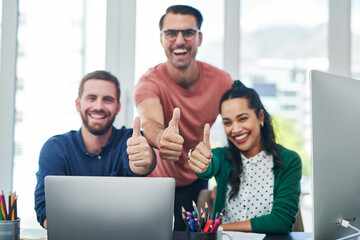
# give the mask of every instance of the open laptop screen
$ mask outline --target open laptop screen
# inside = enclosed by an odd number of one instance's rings
[[[149,236],[154,239],[161,240],[165,240],[172,239],[173,214],[175,181],[171,178],[114,177],[94,177],[72,176],[47,176],[45,179],[45,186],[46,206],[48,226],[48,236],[50,240],[61,240],[65,239],[69,240],[114,239],[145,239]]]

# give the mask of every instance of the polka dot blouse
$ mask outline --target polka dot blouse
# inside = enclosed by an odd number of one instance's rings
[[[259,154],[249,159],[242,155],[241,156],[243,167],[243,172],[240,177],[240,189],[238,195],[229,202],[230,190],[232,189],[228,183],[224,210],[223,223],[227,223],[247,220],[259,216],[270,214],[272,208],[273,200],[274,175],[272,170],[273,166],[273,155],[267,155],[265,151],[261,151]]]

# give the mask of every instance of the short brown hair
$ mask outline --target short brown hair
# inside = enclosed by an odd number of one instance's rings
[[[162,29],[165,16],[169,13],[185,15],[192,15],[196,18],[198,30],[200,30],[203,20],[203,18],[199,10],[198,10],[193,7],[186,5],[174,5],[169,7],[168,7],[165,14],[161,17],[159,24],[159,27],[161,31]]]
[[[87,74],[81,80],[78,92],[78,97],[80,98],[84,90],[84,83],[88,80],[93,79],[97,79],[104,80],[112,82],[116,85],[117,91],[117,101],[120,102],[120,95],[121,93],[120,88],[120,84],[118,79],[113,75],[110,72],[98,70]]]

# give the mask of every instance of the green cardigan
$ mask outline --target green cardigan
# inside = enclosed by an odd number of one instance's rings
[[[279,168],[274,169],[274,193],[272,210],[270,214],[250,219],[251,225],[253,232],[275,234],[287,233],[291,231],[296,219],[296,216],[299,209],[299,200],[301,191],[300,186],[300,182],[302,174],[302,163],[299,155],[295,152],[278,145],[280,153],[280,158],[283,164],[283,168]],[[213,215],[217,212],[221,212],[224,206],[226,195],[227,184],[231,168],[231,164],[226,159],[228,152],[228,147],[212,149],[213,157],[205,173],[197,174],[199,178],[206,179],[211,179],[214,175],[217,185],[216,194],[213,209]]]

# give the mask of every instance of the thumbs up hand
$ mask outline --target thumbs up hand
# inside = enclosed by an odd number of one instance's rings
[[[211,161],[212,155],[210,141],[210,126],[209,124],[205,124],[204,128],[203,137],[203,141],[198,144],[195,149],[191,150],[190,150],[188,159],[189,165],[190,168],[194,171],[198,173],[202,173],[206,170],[209,165]]]
[[[173,111],[173,115],[171,120],[170,121],[168,125],[169,131],[170,129],[174,132],[173,133],[179,134],[179,127],[178,127],[180,116],[180,110],[179,108],[175,108]]]
[[[179,129],[178,125],[180,118],[180,110],[179,108],[175,108],[173,112],[173,114],[172,118],[169,123],[167,128],[165,129],[164,130],[160,138],[160,142],[158,148],[159,148],[160,156],[163,160],[172,161],[177,161],[179,158],[181,154],[183,147],[184,140],[183,138],[179,133]]]
[[[152,149],[148,143],[145,137],[142,136],[140,130],[140,118],[136,117],[134,121],[133,133],[131,137],[127,141],[127,151],[129,159],[129,164],[130,168],[135,174],[142,175],[149,173],[152,170],[155,163],[155,155]]]
[[[140,127],[140,118],[137,116],[134,120],[133,132],[132,137],[136,137],[141,136]]]

